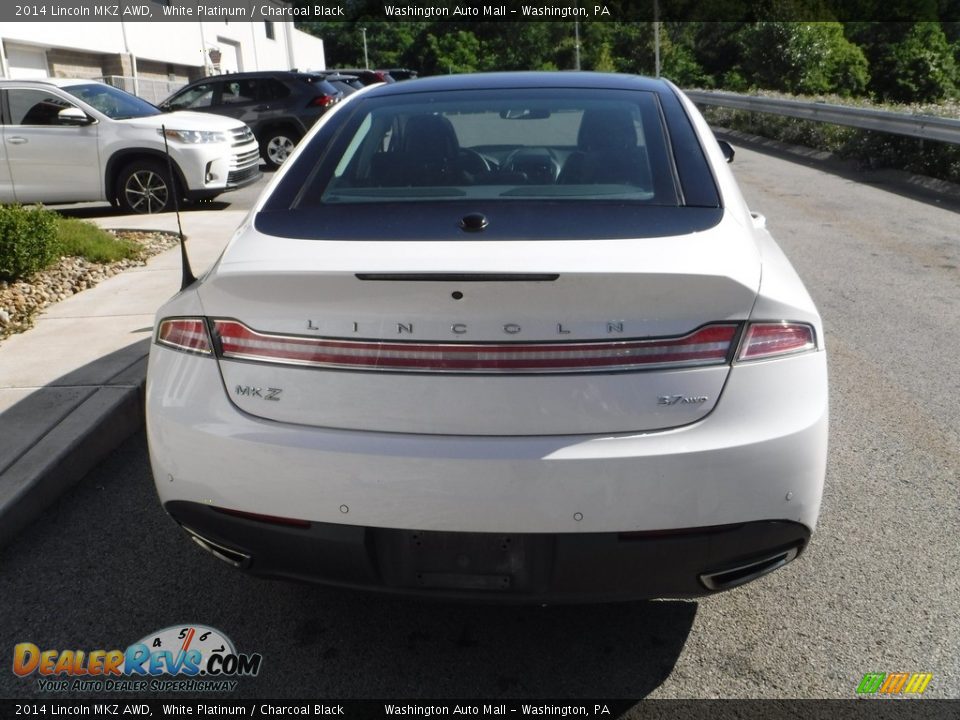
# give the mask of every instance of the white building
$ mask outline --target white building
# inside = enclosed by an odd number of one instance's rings
[[[0,76],[8,78],[51,77],[75,77],[103,79],[151,101],[159,101],[187,82],[204,76],[229,72],[264,70],[320,70],[326,67],[322,40],[294,28],[292,21],[227,21],[181,21],[153,22],[146,21],[80,22],[0,22]]]

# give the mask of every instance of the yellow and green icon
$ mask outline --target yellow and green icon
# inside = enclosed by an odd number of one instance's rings
[[[933,677],[932,673],[915,673],[900,672],[896,673],[866,673],[857,688],[856,693],[860,695],[921,695],[926,689]]]

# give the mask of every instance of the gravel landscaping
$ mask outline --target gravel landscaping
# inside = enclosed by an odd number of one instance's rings
[[[29,329],[33,324],[35,316],[46,307],[93,286],[106,279],[131,268],[144,266],[147,259],[177,245],[177,234],[157,231],[111,231],[112,235],[137,243],[141,248],[140,257],[109,263],[95,263],[79,257],[62,257],[53,265],[27,279],[10,282],[0,281],[0,341],[9,336]]]

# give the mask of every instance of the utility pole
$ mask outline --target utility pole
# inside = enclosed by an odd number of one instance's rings
[[[659,10],[659,0],[654,0],[654,34],[655,56],[655,77],[659,78],[661,73],[660,56],[660,33]]]
[[[366,29],[367,28],[363,27],[361,29],[363,37],[364,64],[364,69],[369,69],[368,48],[367,44]]]
[[[581,70],[580,43],[579,26],[579,21],[575,21],[575,70]]]

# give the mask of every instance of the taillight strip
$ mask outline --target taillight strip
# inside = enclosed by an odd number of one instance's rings
[[[742,361],[765,359],[804,352],[816,349],[816,342],[814,329],[810,325],[802,323],[774,322],[756,322],[749,325],[742,341],[738,359]]]
[[[156,338],[156,343],[178,350],[208,355],[212,352],[205,322],[202,318],[168,318],[161,321],[157,329]]]
[[[357,341],[329,338],[309,338],[260,333],[234,320],[215,320],[213,324],[222,358],[329,368],[365,370],[393,370],[411,372],[548,373],[571,372],[591,372],[720,364],[727,361],[738,326],[733,324],[709,325],[680,338],[560,343],[412,343],[392,341]]]

